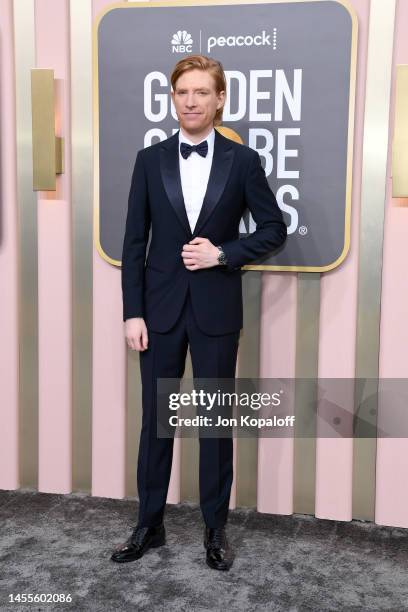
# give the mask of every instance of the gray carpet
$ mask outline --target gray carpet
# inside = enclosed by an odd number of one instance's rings
[[[382,527],[362,522],[343,523],[299,515],[287,517],[261,514],[253,510],[240,509],[229,512],[228,535],[235,552],[235,562],[230,572],[217,572],[207,567],[202,542],[202,519],[200,509],[193,505],[168,505],[166,511],[167,546],[147,552],[141,560],[119,565],[109,560],[113,547],[127,538],[135,524],[137,503],[132,499],[118,500],[92,497],[81,494],[57,495],[22,490],[18,491],[0,491],[0,610],[66,610],[99,611],[146,610],[202,611],[215,610],[248,612],[253,610],[312,611],[408,610],[408,529]],[[71,604],[8,604],[8,593],[71,593],[73,600]]]

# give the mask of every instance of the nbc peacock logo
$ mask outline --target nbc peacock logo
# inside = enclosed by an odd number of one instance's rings
[[[193,40],[190,34],[185,30],[178,30],[173,36],[171,41],[172,49],[172,53],[190,53],[192,50]]]

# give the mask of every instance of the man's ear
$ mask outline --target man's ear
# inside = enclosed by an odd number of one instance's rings
[[[220,106],[217,107],[217,110],[222,107],[225,103],[225,91],[220,91],[218,95],[219,99],[218,101],[220,105]]]

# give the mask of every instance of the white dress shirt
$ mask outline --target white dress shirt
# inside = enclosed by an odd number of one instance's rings
[[[182,189],[186,211],[192,233],[193,232],[200,213],[207,187],[211,168],[214,148],[215,133],[213,128],[206,138],[201,141],[207,140],[208,144],[208,151],[206,157],[202,157],[197,151],[193,151],[186,160],[183,158],[180,152],[180,143],[184,142],[191,145],[198,144],[193,142],[179,129],[179,157],[180,173]]]

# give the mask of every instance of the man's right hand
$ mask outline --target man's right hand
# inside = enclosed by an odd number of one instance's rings
[[[139,317],[134,318],[130,318],[125,321],[125,333],[126,341],[129,347],[133,350],[143,351],[148,348],[148,333],[146,325],[144,319]]]

